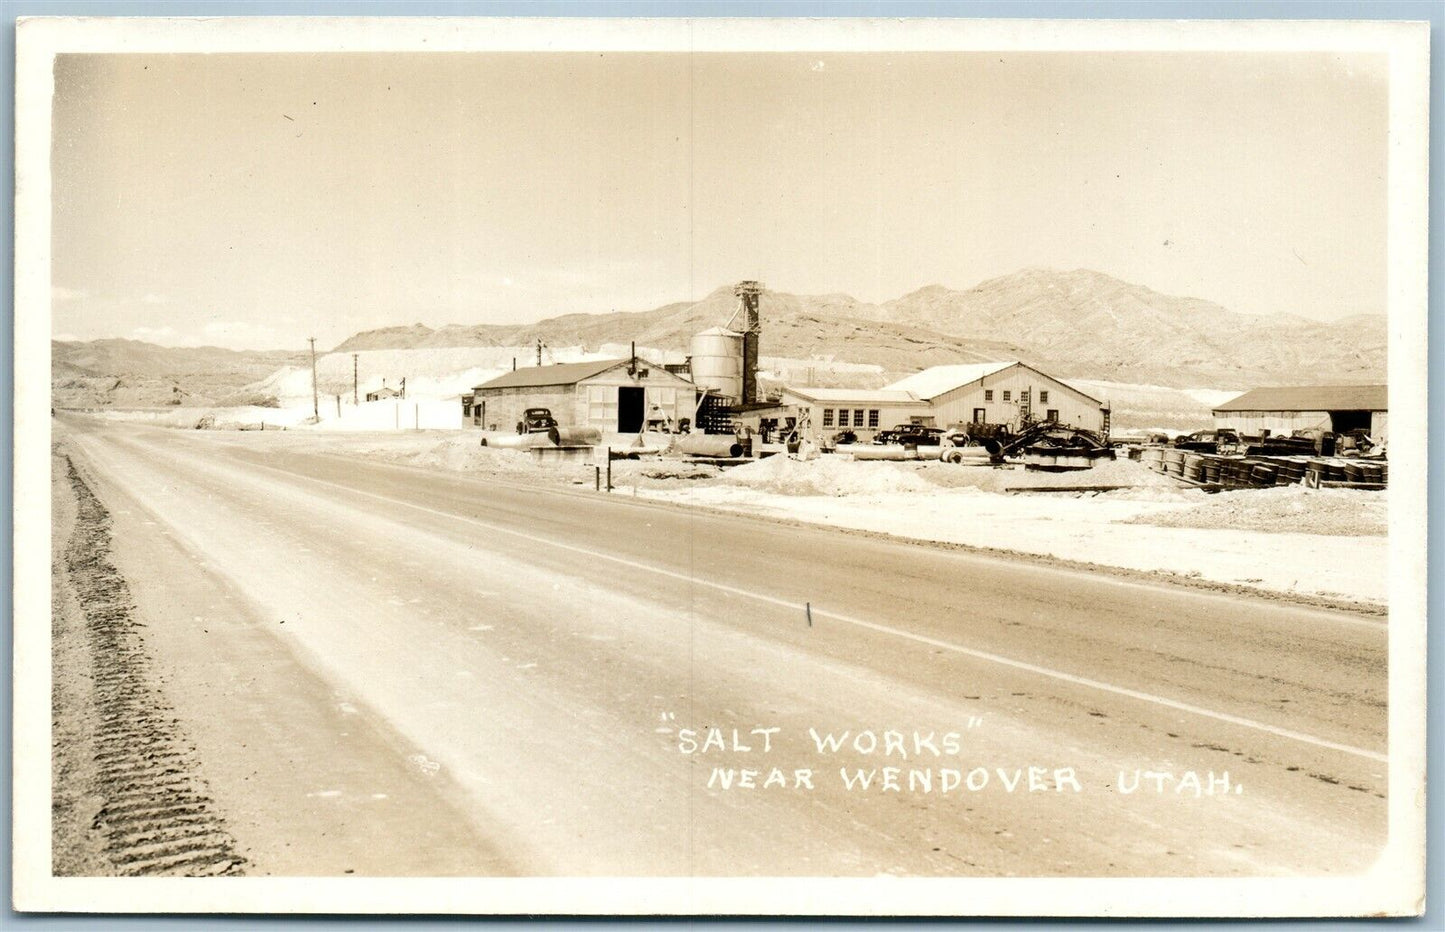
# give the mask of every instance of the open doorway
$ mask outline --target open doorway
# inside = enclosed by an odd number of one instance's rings
[[[645,389],[641,387],[623,386],[618,388],[618,432],[623,433],[640,433],[643,427],[645,412]]]
[[[1348,411],[1329,411],[1332,429],[1336,433],[1342,434],[1354,430],[1363,430],[1367,432],[1371,429],[1371,411],[1346,410]]]

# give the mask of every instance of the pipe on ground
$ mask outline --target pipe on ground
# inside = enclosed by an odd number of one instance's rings
[[[941,458],[945,448],[938,446],[907,447],[894,444],[883,444],[879,445],[853,445],[850,449],[854,461],[907,461],[936,460]]]
[[[735,436],[728,434],[714,434],[690,433],[676,436],[673,446],[675,451],[684,455],[737,458],[743,455],[744,447]]]
[[[482,437],[480,445],[484,446],[505,449],[529,449],[539,446],[553,446],[553,442],[547,433],[512,434],[496,432]]]
[[[602,435],[600,429],[588,427],[571,427],[553,426],[548,430],[546,435],[552,444],[559,446],[576,446],[580,445],[595,446],[601,443]]]

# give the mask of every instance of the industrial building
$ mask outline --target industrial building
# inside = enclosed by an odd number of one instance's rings
[[[928,403],[905,391],[840,388],[788,387],[783,390],[779,407],[791,412],[798,424],[805,425],[801,431],[813,442],[824,446],[833,436],[851,430],[859,442],[870,442],[877,431],[908,423],[932,424],[933,416]]]
[[[1388,432],[1387,385],[1337,385],[1326,386],[1262,387],[1244,393],[1213,409],[1216,427],[1233,429],[1243,434],[1255,436],[1265,433],[1288,435],[1297,430],[1316,428],[1341,433],[1363,428],[1377,443],[1384,442]]]
[[[1050,421],[1107,435],[1109,426],[1109,409],[1104,403],[1019,361],[934,366],[884,387],[884,391],[907,393],[928,404],[928,418],[916,422],[945,428],[970,423],[1019,424],[1025,420]]]
[[[649,427],[671,427],[684,418],[692,418],[695,405],[695,386],[684,378],[638,357],[587,362],[559,364],[517,369],[474,388],[470,396],[462,396],[464,417],[470,424],[492,430],[513,431],[527,408],[548,408],[560,427],[593,427],[605,433],[637,433]]]

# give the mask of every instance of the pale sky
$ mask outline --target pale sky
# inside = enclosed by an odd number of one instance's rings
[[[70,55],[57,58],[54,115],[53,333],[60,338],[126,337],[164,344],[300,349],[311,334],[326,348],[359,330],[389,325],[524,322],[562,313],[649,309],[749,277],[792,293],[842,293],[883,302],[931,283],[962,289],[1024,267],[1091,268],[1168,293],[1201,297],[1245,313],[1287,312],[1320,319],[1385,311],[1387,86],[1384,57],[1275,53],[345,54],[280,55]]]

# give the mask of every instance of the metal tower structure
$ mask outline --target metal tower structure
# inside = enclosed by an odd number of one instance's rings
[[[760,333],[759,300],[764,287],[760,281],[741,281],[734,287],[734,293],[740,298],[745,323],[743,329],[742,395],[741,403],[745,405],[756,403],[758,399],[757,378]]]

